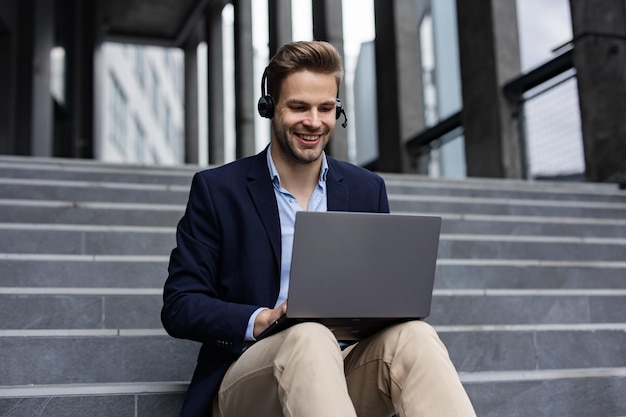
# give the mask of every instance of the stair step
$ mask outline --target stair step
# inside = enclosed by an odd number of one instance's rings
[[[565,324],[543,325],[534,324],[518,325],[499,325],[437,326],[441,339],[447,347],[451,358],[458,371],[463,372],[523,370],[537,370],[608,367],[626,367],[626,326],[623,322],[613,324]]]
[[[0,330],[0,350],[8,360],[0,364],[0,385],[11,385],[122,382],[178,381],[189,380],[193,371],[199,344],[190,341],[176,340],[157,330],[106,330]],[[567,325],[445,326],[437,326],[441,338],[448,348],[451,358],[459,372],[545,370],[579,368],[626,367],[626,323],[609,324]]]
[[[131,288],[162,287],[167,274],[169,255],[139,256],[119,255],[115,256],[95,255],[14,254],[0,254],[0,261],[2,265],[0,287],[92,287]],[[481,288],[537,288],[626,288],[626,261],[566,261],[463,259],[447,259],[439,258],[437,262],[435,288],[443,289],[450,288],[472,289]]]
[[[56,396],[40,396],[5,398],[0,397],[0,412],[10,412],[10,417],[29,417],[33,416],[60,417],[109,417],[114,416],[127,417],[178,417],[184,398],[184,392],[158,393],[83,394]],[[76,388],[70,385],[70,389]]]
[[[166,226],[175,227],[184,212],[184,205],[168,204],[113,203],[57,201],[49,200],[16,200],[0,199],[0,218],[7,223],[34,223],[44,224],[48,223],[69,224],[116,225],[149,226]]]
[[[613,288],[622,289],[626,288],[626,261],[614,261],[610,262],[594,261],[559,261],[488,259],[445,259],[439,258],[437,262],[435,288],[458,288],[462,289],[485,288],[533,288],[537,289],[546,288]]]
[[[89,288],[0,288],[0,303],[6,312],[0,317],[0,329],[108,329],[131,328],[162,329],[160,314],[162,303],[162,289],[131,289]]]
[[[620,323],[626,318],[626,290],[607,289],[601,290],[501,290],[489,289],[487,290],[462,290],[458,291],[448,290],[435,291],[428,321],[436,325],[459,324],[457,325],[524,324],[531,323],[539,325],[553,323],[563,324],[570,323]]]
[[[623,394],[626,390],[626,368],[573,369],[544,371],[533,370],[514,372],[496,372],[461,374],[461,379],[478,415],[482,417],[525,417],[529,416],[538,417],[567,416],[571,417],[624,416],[626,408],[626,398]]]
[[[612,394],[626,391],[626,368],[597,368],[542,371],[463,373],[460,377],[473,403],[478,415],[486,417],[508,416],[512,417],[568,415],[573,417],[594,416],[619,416],[626,407],[625,396]],[[28,416],[44,414],[49,417],[124,416],[151,417],[157,415],[164,417],[178,417],[187,382],[156,382],[152,383],[80,384],[33,386],[0,387],[0,410],[11,410],[14,416]]]
[[[81,227],[68,225],[6,224],[0,224],[0,253],[44,253],[67,254],[100,254],[111,255],[115,254],[136,255],[169,254],[176,244],[175,237],[175,227],[139,227],[125,226]]]
[[[461,181],[452,181],[444,179],[434,179],[426,177],[412,180],[410,175],[408,179],[400,180],[394,179],[390,174],[383,174],[388,194],[395,195],[420,196],[448,196],[510,199],[574,201],[584,201],[588,200],[619,203],[626,203],[626,194],[615,185],[609,184],[561,183],[507,180],[465,179]]]
[[[621,323],[626,315],[626,289],[537,289],[533,290],[515,289],[457,290],[434,290],[431,314],[427,321],[435,325],[466,324],[479,325],[507,324]],[[0,329],[125,329],[140,328],[161,329],[160,314],[162,303],[162,288],[87,288],[0,287],[0,305],[4,306],[5,312],[0,318]]]
[[[164,255],[152,256],[127,256],[61,255],[33,254],[0,254],[0,263],[2,267],[0,271],[0,287],[92,287],[131,288],[162,287],[166,279],[169,256]]]
[[[173,339],[162,330],[154,329],[129,330],[105,329],[87,329],[83,330],[62,329],[50,330],[0,330],[0,349],[5,359],[0,364],[0,386],[64,384],[119,383],[134,382],[189,381],[193,373],[200,344],[195,342]]]
[[[69,180],[134,183],[159,184],[190,185],[193,174],[203,168],[196,166],[182,166],[162,167],[107,163],[91,160],[85,160],[54,158],[35,158],[31,157],[23,158],[1,156],[0,161],[0,178],[19,178]]]
[[[38,199],[94,201],[129,201],[180,204],[186,203],[192,175],[185,173],[186,180],[173,183],[169,178],[161,182],[133,182],[123,181],[124,177],[109,181],[88,180],[83,173],[65,179],[21,177],[0,177],[0,195],[18,199]],[[392,199],[399,200],[419,201],[430,200],[439,201],[474,202],[479,203],[486,200],[492,204],[505,202],[528,204],[536,202],[539,206],[557,202],[578,203],[585,203],[590,201],[620,205],[626,204],[626,194],[616,188],[610,192],[595,193],[587,192],[574,192],[566,187],[544,189],[536,187],[519,190],[503,188],[471,188],[447,187],[444,181],[432,181],[394,187],[393,182],[387,181],[389,195]],[[42,176],[50,174],[46,171]]]
[[[204,167],[140,167],[81,160],[0,156],[0,304],[4,307],[0,322],[0,359],[0,415],[95,416],[178,416],[185,389],[195,367],[199,343],[170,338],[161,327],[160,312],[170,250],[175,246],[175,228],[184,211],[192,176]],[[613,184],[566,183],[489,179],[438,180],[418,175],[383,174],[393,212],[441,216],[443,220],[431,316],[427,320],[437,328],[480,416],[626,416],[626,320],[626,192]]]
[[[389,201],[391,212],[455,213],[491,215],[504,215],[527,216],[533,215],[555,217],[615,218],[620,219],[626,219],[626,203],[619,202],[575,201],[513,199],[488,198],[420,196],[393,194],[389,194]]]
[[[0,178],[0,195],[15,199],[36,200],[85,201],[154,203],[159,204],[186,204],[189,191],[189,185],[154,184],[74,181],[66,180],[17,179]]]
[[[80,255],[85,254],[112,255],[122,254],[137,255],[147,255],[168,254],[175,245],[175,234],[173,228],[149,228],[133,229],[114,227],[98,229],[64,228],[57,227],[47,228],[29,225],[22,227],[0,226],[0,253],[47,253]],[[440,258],[497,259],[587,260],[622,261],[626,252],[626,238],[617,238],[561,236],[530,236],[458,234],[441,234],[438,254]]]
[[[439,215],[442,219],[442,234],[482,234],[527,235],[564,236],[595,237],[617,237],[622,238],[626,237],[626,220],[609,218],[600,219],[535,216],[457,215],[444,213]]]

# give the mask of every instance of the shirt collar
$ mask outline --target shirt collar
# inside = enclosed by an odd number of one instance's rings
[[[272,144],[270,143],[267,153],[267,163],[271,179],[273,184],[279,188],[280,188],[280,178],[279,174],[272,157],[271,152]],[[322,164],[318,183],[323,189],[325,186],[326,180],[329,167],[325,153],[324,151],[322,154]]]

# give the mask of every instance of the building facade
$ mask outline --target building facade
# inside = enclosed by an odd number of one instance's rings
[[[97,76],[96,103],[96,123],[100,128],[96,129],[96,159],[108,162],[169,165],[184,163],[184,119],[183,96],[184,90],[183,69],[184,59],[181,51],[174,48],[164,48],[114,43],[105,43],[102,48],[102,65]]]

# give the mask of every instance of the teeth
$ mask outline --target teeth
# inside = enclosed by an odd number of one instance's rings
[[[309,141],[313,141],[317,139],[318,137],[317,135],[313,136],[309,136],[301,135],[300,137],[304,140]]]

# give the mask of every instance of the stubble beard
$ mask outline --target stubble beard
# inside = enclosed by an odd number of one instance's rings
[[[292,135],[289,131],[278,127],[278,123],[273,123],[274,136],[276,144],[280,149],[281,154],[283,155],[288,162],[300,165],[307,165],[318,161],[328,142],[321,148],[310,149],[304,150],[304,152],[295,145],[295,140],[290,140]]]

